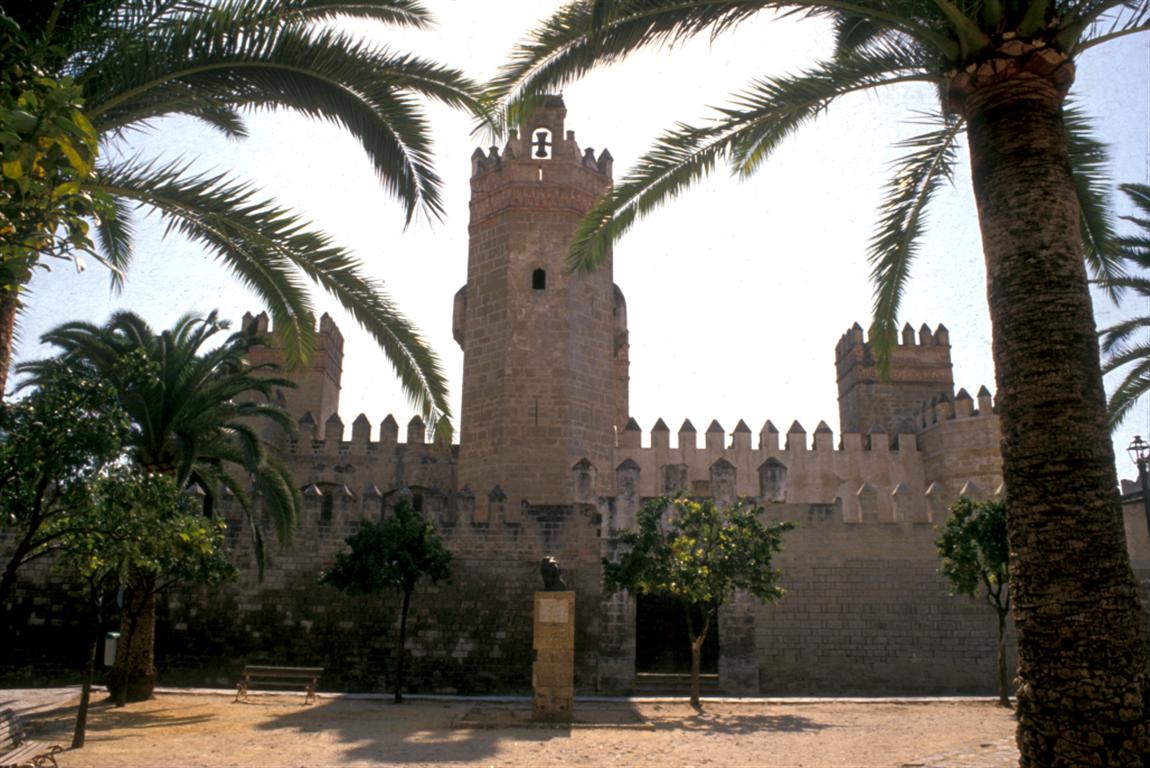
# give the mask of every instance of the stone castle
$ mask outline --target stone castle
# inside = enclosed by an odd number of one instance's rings
[[[331,317],[321,319],[319,351],[282,402],[300,423],[294,437],[268,436],[302,488],[306,510],[293,543],[271,551],[264,581],[242,567],[239,581],[211,594],[187,590],[162,600],[156,645],[161,682],[231,684],[243,663],[323,665],[328,690],[375,690],[388,687],[395,609],[392,601],[347,598],[316,581],[363,519],[381,519],[403,495],[436,524],[455,557],[453,583],[421,589],[415,598],[409,644],[413,690],[431,692],[519,691],[530,687],[532,599],[542,556],[554,555],[576,594],[576,685],[581,692],[619,693],[650,689],[659,674],[682,673],[687,657],[680,616],[656,601],[602,593],[600,562],[614,552],[613,532],[631,526],[645,498],[675,494],[760,504],[771,519],[795,522],[779,560],[786,597],[770,606],[741,597],[723,608],[705,663],[715,689],[732,694],[986,693],[994,690],[995,615],[981,601],[952,597],[937,572],[936,527],[959,494],[987,500],[1002,491],[999,427],[990,392],[955,392],[947,328],[904,328],[887,381],[878,375],[870,344],[856,323],[835,346],[841,435],[821,421],[810,434],[796,421],[783,434],[768,420],[755,435],[742,420],[730,431],[712,421],[700,442],[694,425],[684,420],[674,440],[662,419],[645,435],[628,411],[628,334],[625,296],[613,282],[610,256],[596,271],[572,274],[563,267],[568,242],[584,214],[611,183],[612,157],[577,145],[561,98],[551,96],[521,132],[512,131],[506,145],[473,154],[467,282],[455,295],[453,333],[465,352],[458,446],[432,441],[418,416],[404,429],[389,415],[376,428],[361,413],[347,430],[338,412],[343,340]],[[253,557],[237,505],[223,504],[238,561]],[[27,607],[29,628],[67,623],[55,606],[44,601]],[[1150,544],[1134,555],[1141,577],[1150,575]],[[272,345],[253,356],[256,363],[282,360]],[[243,319],[273,333],[264,314]]]

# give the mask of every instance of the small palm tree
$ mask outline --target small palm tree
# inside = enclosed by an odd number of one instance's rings
[[[290,539],[303,502],[288,470],[267,453],[255,425],[266,421],[291,431],[291,417],[273,402],[275,388],[294,384],[251,367],[244,358],[252,346],[265,340],[247,329],[231,335],[215,348],[207,349],[210,340],[229,326],[213,313],[205,318],[184,316],[169,330],[157,333],[136,313],[119,312],[102,326],[79,322],[63,324],[44,335],[41,340],[62,350],[57,358],[21,363],[16,370],[28,376],[23,386],[35,385],[50,375],[59,359],[97,374],[116,388],[121,404],[132,424],[126,444],[133,460],[148,471],[171,475],[181,487],[201,489],[207,496],[209,513],[219,488],[228,489],[245,512],[254,537],[258,567],[263,568],[263,537],[253,509],[253,496],[258,492],[281,540]],[[154,685],[154,635],[156,576],[148,573],[134,580],[122,622],[123,635],[112,677],[114,692],[124,699],[139,700],[150,696]]]
[[[83,89],[83,114],[100,138],[100,155],[88,191],[111,202],[113,213],[100,219],[96,231],[101,256],[118,286],[132,259],[131,209],[143,206],[157,212],[173,230],[203,246],[266,303],[292,363],[307,358],[315,341],[313,304],[298,276],[302,274],[335,297],[384,350],[414,403],[430,420],[449,415],[445,384],[438,360],[355,257],[325,235],[311,230],[299,216],[261,197],[253,186],[220,173],[198,173],[184,160],[144,161],[133,155],[131,133],[171,114],[191,116],[234,139],[245,138],[244,109],[286,109],[334,122],[359,140],[386,190],[402,204],[409,222],[419,213],[441,217],[440,180],[432,166],[429,125],[418,103],[426,98],[479,112],[472,83],[457,71],[417,57],[369,45],[326,24],[338,16],[422,29],[430,25],[430,16],[418,0],[358,0],[349,4],[322,0],[229,0],[207,3],[184,0],[54,0],[50,2],[5,3],[3,11],[23,30],[30,64],[51,77],[70,77]],[[0,386],[5,383],[19,291],[45,253],[32,250],[19,270],[6,265],[14,285],[0,285]]]
[[[1106,356],[1103,368],[1104,375],[1126,368],[1121,382],[1111,395],[1108,403],[1111,429],[1116,429],[1130,413],[1139,400],[1150,390],[1150,339],[1144,334],[1150,327],[1150,315],[1142,313],[1102,330],[1102,351]],[[1124,257],[1133,268],[1124,276],[1108,280],[1107,288],[1129,289],[1142,299],[1150,299],[1150,185],[1130,183],[1120,186],[1137,210],[1137,215],[1122,216],[1138,229],[1118,239]]]
[[[784,140],[850,94],[918,84],[942,98],[926,129],[907,142],[886,193],[869,253],[876,285],[872,336],[887,349],[895,338],[897,312],[932,195],[950,176],[965,136],[985,256],[997,383],[1019,656],[1019,743],[1023,765],[1085,764],[1140,765],[1150,750],[1150,680],[1139,626],[1141,613],[1121,526],[1114,457],[1106,427],[1106,400],[1084,257],[1098,275],[1116,271],[1113,236],[1102,197],[1101,150],[1088,134],[1081,116],[1065,108],[1078,54],[1114,39],[1150,30],[1148,0],[852,0],[573,0],[547,19],[519,46],[493,88],[513,121],[529,113],[542,95],[558,90],[599,64],[610,64],[641,48],[720,32],[762,12],[822,18],[834,24],[835,42],[827,57],[794,75],[755,79],[706,125],[680,125],[664,133],[630,173],[588,214],[571,250],[572,264],[589,268],[605,257],[614,241],[653,207],[685,190],[725,160],[742,176],[756,172]]]

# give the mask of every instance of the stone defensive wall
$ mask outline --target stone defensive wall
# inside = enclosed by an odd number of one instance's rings
[[[322,691],[391,691],[400,603],[399,594],[350,597],[318,581],[364,520],[388,515],[399,494],[388,496],[383,512],[364,507],[360,500],[338,495],[328,507],[321,496],[305,494],[305,508],[292,542],[282,547],[265,526],[266,567],[262,580],[258,575],[249,527],[234,502],[223,501],[218,510],[228,523],[230,556],[238,571],[237,579],[215,589],[178,587],[161,595],[157,607],[156,653],[159,684],[234,687],[244,664],[323,666]],[[453,557],[451,580],[437,585],[422,582],[412,599],[408,628],[408,690],[431,693],[502,693],[530,691],[531,681],[533,595],[542,585],[538,567],[544,555],[554,555],[563,566],[563,578],[576,592],[576,684],[582,693],[596,690],[600,617],[600,512],[591,505],[522,508],[512,515],[497,507],[490,522],[446,523],[441,517],[435,523]],[[5,661],[0,678],[6,684],[42,684],[72,679],[83,666],[88,614],[71,588],[43,564],[24,570],[8,620]]]
[[[645,497],[683,493],[729,501],[737,497],[765,503],[793,502],[838,507],[841,521],[848,523],[885,522],[941,522],[949,504],[962,495],[985,500],[998,494],[1001,483],[998,416],[993,413],[992,397],[984,386],[975,399],[962,389],[953,401],[940,399],[925,403],[905,432],[890,435],[877,425],[867,434],[845,433],[837,443],[827,422],[821,420],[811,437],[796,420],[783,436],[769,419],[760,430],[756,441],[745,421],[740,421],[729,437],[717,421],[710,422],[701,447],[692,422],[684,421],[672,446],[669,429],[660,418],[651,430],[645,446],[640,427],[632,418],[621,433],[616,455],[621,465],[636,475],[639,495]]]

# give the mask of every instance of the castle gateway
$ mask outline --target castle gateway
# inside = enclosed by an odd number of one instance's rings
[[[904,328],[887,382],[878,377],[870,345],[856,323],[835,346],[841,432],[838,441],[823,421],[810,434],[796,421],[783,434],[769,420],[755,433],[742,420],[730,431],[712,421],[700,442],[694,425],[684,420],[675,438],[661,419],[645,435],[628,412],[628,331],[623,293],[613,284],[610,258],[595,272],[571,274],[563,268],[567,245],[581,217],[611,184],[612,156],[578,147],[561,98],[553,97],[501,148],[472,155],[469,268],[454,303],[454,334],[465,352],[459,445],[427,443],[424,422],[412,418],[402,438],[391,415],[374,427],[361,413],[347,431],[338,413],[343,339],[329,316],[321,320],[319,352],[283,400],[300,424],[295,438],[270,437],[304,491],[305,511],[293,544],[283,550],[270,545],[265,579],[259,583],[240,509],[225,503],[240,579],[216,592],[186,590],[165,595],[160,602],[156,657],[160,684],[232,685],[245,662],[324,666],[323,689],[358,691],[388,689],[398,600],[347,598],[317,580],[362,520],[380,520],[405,495],[437,526],[454,555],[452,583],[422,587],[413,601],[407,680],[412,691],[454,693],[525,691],[531,687],[532,609],[541,557],[556,556],[576,593],[576,685],[579,693],[649,691],[653,673],[685,672],[676,619],[654,600],[638,606],[628,595],[603,596],[600,560],[613,555],[613,531],[632,526],[644,499],[668,493],[760,504],[771,519],[795,522],[778,560],[787,596],[770,607],[740,597],[722,609],[708,660],[715,688],[730,694],[968,694],[994,691],[996,617],[981,601],[950,597],[938,570],[935,529],[960,493],[987,500],[1000,492],[999,426],[988,390],[954,392],[948,329]],[[25,583],[14,652],[30,671],[66,667],[74,652],[60,628],[72,620],[62,602]],[[1150,577],[1145,530],[1130,537],[1138,573]],[[275,347],[260,350],[258,362],[279,360]],[[244,318],[269,331],[263,316]]]

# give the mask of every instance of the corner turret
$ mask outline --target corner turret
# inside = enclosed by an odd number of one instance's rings
[[[839,397],[840,431],[844,433],[864,433],[879,424],[887,434],[898,435],[900,423],[919,414],[922,402],[933,398],[949,402],[954,400],[954,386],[948,330],[941,324],[933,331],[924,324],[916,335],[909,323],[902,329],[900,342],[891,348],[890,380],[883,380],[877,369],[871,341],[864,341],[862,327],[856,323],[843,334],[836,347],[836,368]]]

